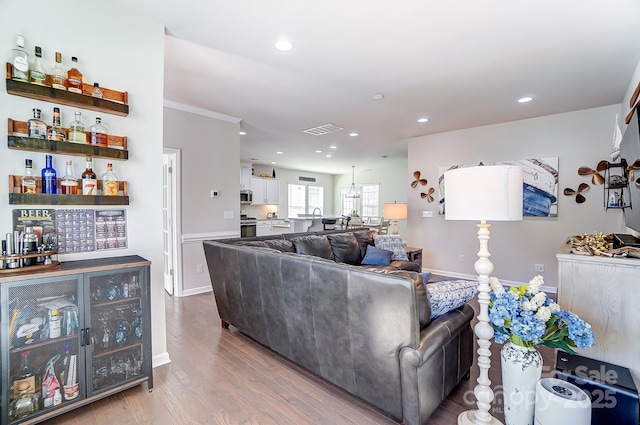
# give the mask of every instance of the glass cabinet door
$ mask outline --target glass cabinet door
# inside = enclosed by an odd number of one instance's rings
[[[74,275],[58,278],[47,278],[2,285],[3,299],[8,300],[2,313],[3,331],[2,339],[3,361],[6,365],[6,380],[2,382],[3,407],[8,406],[8,416],[9,422],[19,421],[84,398],[84,350],[81,339],[83,318],[78,307],[81,294],[82,276]]]
[[[146,374],[146,365],[151,360],[145,358],[146,352],[143,345],[143,330],[148,312],[143,301],[143,290],[146,290],[142,284],[146,278],[144,268],[135,267],[113,271],[87,274],[86,292],[91,340],[88,351],[90,367],[89,396],[142,377]]]

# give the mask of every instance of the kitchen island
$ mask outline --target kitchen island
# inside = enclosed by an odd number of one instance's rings
[[[322,221],[324,219],[336,220],[336,227],[340,219],[340,218],[328,216],[323,216],[307,214],[299,214],[299,217],[293,218],[289,218],[293,228],[294,233],[302,232],[319,231],[325,230]],[[330,225],[327,225],[327,230],[328,230]]]

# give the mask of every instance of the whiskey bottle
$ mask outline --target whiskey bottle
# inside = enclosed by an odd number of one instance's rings
[[[32,159],[25,159],[25,172],[21,179],[21,193],[26,194],[33,194],[37,193],[37,183],[36,179],[32,173]]]
[[[78,143],[86,143],[86,136],[84,123],[82,122],[81,115],[81,111],[75,111],[75,120],[69,124],[69,136],[68,141]]]
[[[93,86],[94,86],[92,93],[92,96],[98,98],[102,98],[103,96],[103,94],[99,86],[99,83],[95,82],[94,82]]]
[[[20,369],[16,376],[13,379],[13,388],[12,399],[16,399],[21,391],[30,394],[36,393],[36,378],[28,362],[29,351],[25,351],[21,353],[21,360]]]
[[[81,177],[82,179],[82,195],[97,195],[97,178],[95,173],[92,168],[92,159],[89,155],[86,158],[86,168]]]
[[[66,170],[62,180],[61,181],[61,193],[69,195],[78,195],[78,179],[74,176],[72,162],[71,160],[66,160]]]
[[[66,73],[62,66],[62,54],[59,52],[55,52],[55,64],[50,73],[51,81],[51,87],[62,90],[66,90]]]
[[[118,180],[118,176],[113,172],[112,164],[108,162],[107,166],[107,170],[102,176],[102,190],[104,196],[118,196],[119,188]]]
[[[54,141],[66,141],[66,136],[64,131],[61,127],[60,112],[60,108],[54,106],[53,111],[53,125],[48,129],[47,134],[47,139]]]
[[[74,56],[72,59],[72,66],[67,72],[67,90],[71,92],[82,94],[83,92],[83,76],[81,72],[77,69],[78,63],[78,59]]]
[[[42,183],[42,194],[57,194],[56,175],[56,171],[53,167],[52,159],[52,155],[46,155],[46,166],[42,169],[41,173]]]
[[[35,57],[30,70],[29,75],[29,79],[30,83],[38,85],[46,86],[46,72],[44,67],[42,63],[42,52],[40,46],[35,46]]]
[[[45,123],[41,119],[41,110],[34,107],[33,112],[33,118],[28,120],[28,136],[32,138],[47,139],[47,127]]]
[[[25,42],[23,36],[19,35],[16,38],[16,47],[12,51],[12,74],[11,78],[18,81],[29,82],[29,68],[28,53],[24,49]]]
[[[102,125],[101,118],[96,116],[96,123],[90,127],[90,144],[94,145],[108,147],[108,132],[106,127]]]

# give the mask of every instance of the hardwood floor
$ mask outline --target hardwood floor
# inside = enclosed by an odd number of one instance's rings
[[[144,384],[50,420],[48,424],[81,424],[103,425],[152,424],[156,425],[195,424],[271,424],[275,425],[330,424],[396,424],[396,421],[347,393],[305,371],[244,336],[232,327],[226,331],[221,328],[212,293],[181,298],[166,296],[167,338],[168,349],[172,362],[154,369],[154,389],[150,394]],[[460,384],[440,406],[429,421],[429,425],[452,425],[461,411],[476,408],[472,393],[478,374],[478,368],[474,365],[471,372],[471,379]],[[492,349],[492,368],[489,376],[497,396],[492,414],[502,421],[500,386],[500,346],[493,344]],[[541,351],[545,362],[544,376],[548,376],[554,364],[554,351],[543,347]],[[475,300],[472,304],[477,313],[478,306]]]

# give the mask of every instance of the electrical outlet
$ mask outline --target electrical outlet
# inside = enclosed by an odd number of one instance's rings
[[[462,254],[460,254],[458,258],[459,263],[460,262],[464,262],[465,260],[464,255]]]
[[[211,190],[210,192],[210,196],[211,198],[215,198],[220,196],[220,192],[216,190]]]
[[[424,218],[428,217],[428,212],[430,211],[422,211],[422,217]]]
[[[535,264],[534,267],[534,271],[540,273],[544,273],[544,264]]]
[[[196,269],[196,273],[199,274],[203,273],[203,265],[201,264],[197,264]]]

